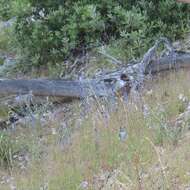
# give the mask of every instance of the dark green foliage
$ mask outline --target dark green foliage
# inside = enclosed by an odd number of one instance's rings
[[[11,2],[10,4],[11,0],[0,0],[0,20],[5,20],[9,18],[10,18],[11,12]]]
[[[148,34],[152,33],[152,36],[156,35],[159,33],[166,36],[174,38],[180,37],[183,31],[182,30],[188,27],[190,23],[189,24],[190,18],[190,6],[186,4],[180,3],[176,3],[176,1],[172,0],[161,0],[159,1],[154,0],[150,1],[144,1],[144,3],[140,3],[141,10],[146,10],[147,20],[150,26],[150,31],[149,29]]]
[[[120,45],[122,49],[126,49],[128,59],[134,56],[139,56],[146,50],[148,45],[159,36],[165,36],[174,39],[180,38],[189,28],[189,16],[190,6],[186,4],[176,3],[176,0],[122,0],[77,0],[27,0],[31,7],[19,12],[15,30],[16,46],[20,48],[24,58],[32,65],[38,66],[49,63],[56,63],[62,61],[72,55],[73,56],[84,53],[94,47],[106,44],[111,40],[120,39]]]

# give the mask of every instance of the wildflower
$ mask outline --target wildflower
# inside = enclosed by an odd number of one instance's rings
[[[57,133],[55,128],[52,128],[52,135],[56,135]]]
[[[184,102],[184,103],[188,101],[188,98],[183,95],[184,94],[179,94],[178,99],[183,102]]]
[[[153,95],[153,90],[152,89],[148,91],[147,90],[146,95],[150,96]]]
[[[80,185],[81,188],[83,189],[87,189],[88,187],[88,182],[87,181],[83,181]]]
[[[39,13],[40,17],[44,18],[45,16],[44,10],[40,10]]]
[[[146,105],[143,105],[143,112],[144,118],[147,118],[148,117],[150,113],[148,105],[144,104]]]

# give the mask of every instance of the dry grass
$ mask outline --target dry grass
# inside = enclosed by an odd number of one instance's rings
[[[190,98],[190,83],[189,85],[190,76],[188,72],[180,72],[178,73],[168,74],[168,76],[155,78],[152,82],[148,82],[140,100],[130,98],[128,104],[124,104],[121,100],[117,109],[111,113],[107,119],[101,114],[102,107],[99,105],[93,107],[94,111],[88,114],[86,118],[82,121],[81,127],[72,134],[69,143],[63,146],[60,140],[61,134],[55,134],[43,135],[43,129],[38,135],[39,129],[22,129],[22,136],[19,131],[14,134],[18,136],[18,141],[22,141],[21,145],[26,144],[31,157],[26,170],[22,170],[15,166],[9,173],[13,178],[12,184],[16,186],[18,190],[72,190],[83,189],[96,190],[100,189],[105,190],[112,190],[119,189],[123,190],[170,189],[186,189],[190,183],[190,161],[189,163],[190,151],[189,147],[190,141],[190,134],[185,125],[183,130],[172,128],[173,120],[184,110],[187,104],[178,99],[179,93]],[[128,138],[122,142],[119,138],[119,133],[120,127],[127,128]],[[143,112],[143,106],[145,103],[149,109],[146,118]],[[10,189],[10,183],[1,186],[0,190],[5,190]],[[2,171],[1,175],[5,175],[7,171]],[[50,127],[56,128],[58,126],[53,124]]]

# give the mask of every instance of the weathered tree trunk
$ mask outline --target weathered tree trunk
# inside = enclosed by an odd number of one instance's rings
[[[18,95],[29,94],[31,91],[34,96],[51,96],[67,98],[81,98],[86,97],[92,95],[101,96],[105,96],[108,94],[111,87],[110,85],[104,85],[103,81],[109,78],[109,74],[105,79],[103,77],[102,81],[97,79],[78,81],[57,80],[35,79],[28,80],[22,79],[4,79],[0,80],[0,95]],[[186,68],[190,67],[190,54],[186,53],[176,54],[175,60],[171,62],[171,57],[164,57],[157,60],[152,60],[145,70],[146,74],[150,73],[155,73],[171,69]],[[125,74],[130,75],[130,73],[127,73],[127,69]],[[117,73],[121,75],[122,71]],[[137,65],[133,65],[132,68]],[[110,79],[112,77],[110,73]]]
[[[151,61],[151,62],[147,67],[145,71],[145,74],[147,74],[151,72],[152,74],[172,69],[186,68],[190,68],[190,53],[181,52],[175,54],[175,57],[168,56],[160,58],[161,59]]]
[[[177,0],[178,2],[185,3],[190,3],[190,0]]]
[[[4,79],[0,80],[0,95],[8,95],[12,94],[16,95],[20,95],[32,93],[32,95],[37,96],[53,96],[60,97],[77,98],[81,98],[85,96],[88,96],[90,91],[93,90],[97,92],[95,93],[98,93],[97,89],[94,88],[95,82],[93,82],[93,80],[88,82],[86,81],[81,82],[79,81],[56,80],[36,79],[26,80],[24,79]]]
[[[109,96],[114,94],[124,88],[127,89],[132,88],[134,89],[143,83],[144,78],[144,74],[155,73],[171,69],[185,68],[190,67],[190,53],[180,52],[176,52],[173,48],[170,42],[165,38],[161,38],[157,40],[153,47],[150,48],[139,63],[134,64],[123,67],[119,67],[118,71],[114,71],[109,73],[103,73],[94,79],[85,80],[79,81],[57,80],[37,79],[25,80],[27,79],[0,79],[0,95],[18,95],[31,94],[34,96],[52,97],[71,98],[71,99],[78,98],[82,98],[90,96],[95,96],[99,97],[104,96]],[[155,60],[155,55],[157,49],[162,42],[168,51],[168,55],[163,56]],[[110,56],[106,54],[104,55],[106,56],[119,66],[120,66],[121,62]]]

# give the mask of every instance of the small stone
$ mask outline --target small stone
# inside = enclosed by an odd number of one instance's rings
[[[125,141],[127,138],[127,132],[126,128],[121,127],[119,133],[119,137],[120,141]]]

